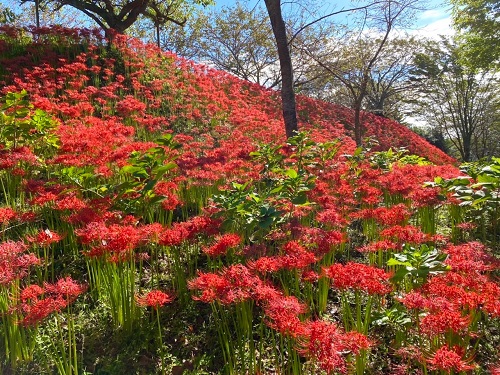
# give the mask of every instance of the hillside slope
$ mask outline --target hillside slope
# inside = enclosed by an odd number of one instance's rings
[[[5,72],[2,92],[26,90],[37,108],[43,108],[64,121],[61,137],[67,151],[79,145],[66,144],[66,137],[78,138],[72,142],[91,142],[92,136],[82,134],[89,125],[105,127],[112,140],[106,140],[103,134],[98,137],[104,142],[92,139],[92,155],[86,156],[93,160],[98,157],[104,165],[107,157],[117,157],[120,148],[130,142],[131,131],[128,127],[143,128],[152,133],[172,132],[183,135],[183,143],[194,141],[190,147],[193,154],[203,152],[207,154],[205,159],[197,162],[203,164],[246,157],[259,142],[284,142],[284,127],[281,120],[280,101],[277,93],[238,79],[225,73],[192,63],[167,53],[161,54],[154,46],[147,46],[136,40],[119,40],[116,50],[105,50],[98,34],[86,31],[59,29],[41,29],[33,40],[19,30],[4,28],[0,41],[1,63]],[[341,139],[344,154],[351,154],[355,148],[352,138],[352,111],[347,108],[298,96],[299,129],[311,131],[313,139],[318,141]],[[406,147],[410,153],[420,155],[437,164],[454,163],[453,159],[397,122],[364,113],[365,137],[375,137],[380,144],[375,150]]]
[[[500,241],[496,190],[500,183],[500,160],[476,173],[479,184],[464,176],[454,179],[460,172],[451,159],[396,122],[365,114],[366,136],[375,136],[380,146],[370,152],[354,148],[351,110],[299,96],[298,101],[301,134],[286,140],[277,93],[165,53],[136,40],[117,37],[113,46],[106,46],[98,33],[57,28],[29,32],[5,27],[0,30],[0,234],[0,373],[11,374],[229,374],[435,374],[467,372],[497,373],[499,368],[498,331],[500,308],[499,262],[491,254]],[[385,150],[404,146],[434,163],[412,154],[406,157]],[[451,193],[447,186],[464,195],[467,204]]]

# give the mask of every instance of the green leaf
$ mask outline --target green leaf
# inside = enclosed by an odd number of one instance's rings
[[[168,163],[155,169],[155,178],[156,180],[160,180],[163,175],[168,171],[177,167],[177,164],[172,162],[170,162]]]
[[[394,258],[392,258],[387,261],[387,266],[411,266],[411,263],[406,261],[401,261]]]
[[[292,169],[288,169],[284,172],[285,174],[285,175],[293,179],[296,179],[298,176],[298,174],[296,170]]]

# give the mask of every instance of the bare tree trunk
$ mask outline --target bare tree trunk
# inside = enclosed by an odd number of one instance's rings
[[[361,103],[355,103],[354,110],[354,131],[356,146],[358,147],[362,146],[362,142],[363,128],[361,120]]]
[[[156,34],[157,44],[158,48],[161,48],[160,41],[160,24],[158,23],[155,25],[156,29]]]
[[[40,28],[40,0],[35,0],[35,11],[36,27],[39,28]]]
[[[295,94],[293,88],[293,74],[292,63],[288,43],[285,24],[282,17],[280,0],[265,0],[266,7],[268,12],[277,46],[282,80],[281,96],[282,100],[282,109],[287,139],[294,136],[298,130],[298,126],[296,110]]]

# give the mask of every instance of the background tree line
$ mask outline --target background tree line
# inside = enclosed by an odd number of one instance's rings
[[[40,12],[52,15],[54,21],[65,22],[67,9],[83,13],[107,32],[112,29],[153,41],[161,48],[226,71],[248,81],[281,90],[283,102],[283,111],[287,136],[291,136],[298,128],[294,97],[298,93],[352,108],[354,119],[353,137],[358,145],[363,145],[363,112],[370,112],[408,124],[432,142],[462,160],[467,161],[498,155],[500,151],[500,103],[498,89],[499,47],[497,42],[499,5],[492,0],[482,0],[479,9],[477,0],[451,0],[457,36],[439,40],[427,40],[404,33],[412,24],[417,13],[426,8],[422,0],[375,0],[363,3],[354,3],[350,8],[329,8],[316,1],[282,3],[278,0],[267,0],[252,7],[242,1],[221,9],[211,8],[213,0],[37,0],[32,3],[33,15],[20,16],[7,7],[0,8],[0,21],[4,23],[40,22]]]

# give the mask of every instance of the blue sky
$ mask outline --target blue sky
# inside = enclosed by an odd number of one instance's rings
[[[441,34],[448,34],[452,33],[450,19],[450,7],[446,1],[447,0],[428,0],[428,6],[429,10],[422,12],[418,15],[412,32],[421,36],[434,37]],[[352,7],[352,2],[348,0],[337,0],[335,1],[323,1],[324,6],[331,10],[334,6],[336,10]],[[235,4],[236,0],[215,0],[216,4],[215,7],[220,8],[226,6],[231,6]],[[239,0],[243,4],[248,4],[249,6],[253,6],[257,4],[264,7],[264,0]]]
[[[442,0],[428,0],[429,6],[429,10],[423,12],[418,15],[415,25],[410,32],[421,36],[432,37],[436,37],[441,34],[448,34],[452,33],[450,25],[450,15],[449,6]],[[325,1],[316,3],[322,3],[326,10],[339,10],[343,8],[347,9],[352,6],[352,2],[348,0],[337,0],[335,1]],[[216,3],[215,8],[217,9],[226,6],[231,6],[235,4],[236,0],[215,0]],[[0,0],[0,3],[8,6],[13,9],[15,8],[20,9],[19,0]],[[240,0],[240,2],[249,6],[259,5],[264,7],[264,0]],[[296,2],[300,5],[300,0]],[[94,25],[85,25],[91,27]]]

